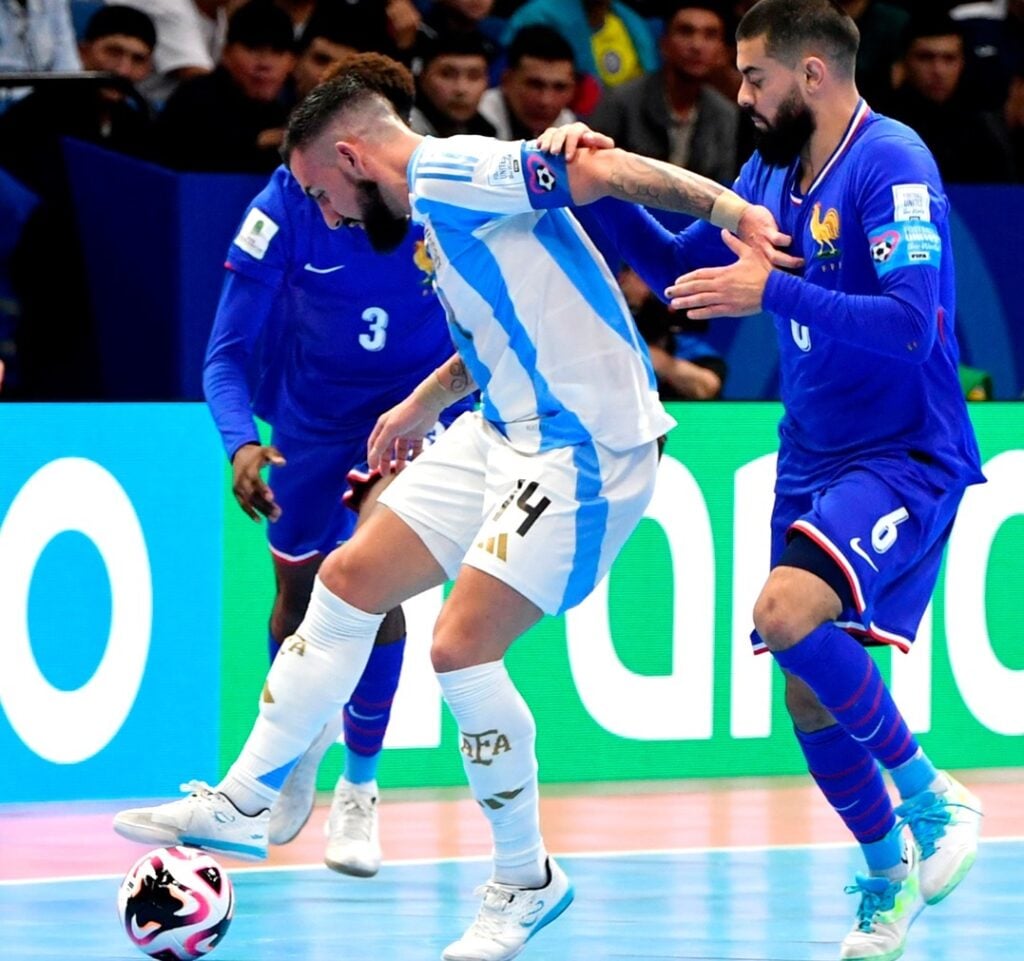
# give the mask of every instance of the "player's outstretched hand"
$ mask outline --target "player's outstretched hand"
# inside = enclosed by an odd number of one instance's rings
[[[383,476],[399,471],[422,450],[423,439],[436,424],[439,412],[436,408],[424,404],[413,394],[380,416],[368,440],[367,457],[370,471],[378,471]]]
[[[233,480],[233,493],[241,509],[255,521],[259,521],[261,515],[272,521],[276,521],[281,514],[281,507],[275,503],[272,489],[262,480],[261,469],[268,465],[282,466],[286,463],[285,459],[276,448],[253,443],[244,445],[237,450],[232,458]]]
[[[803,265],[803,259],[783,252],[792,244],[792,237],[781,232],[770,210],[763,206],[750,204],[741,215],[738,226],[738,235],[745,243],[763,256],[773,267],[791,270],[799,270]]]
[[[579,148],[607,149],[615,147],[615,142],[611,137],[593,130],[580,120],[563,126],[547,128],[537,139],[538,146],[543,150],[556,155],[564,153],[567,162],[572,162]]]
[[[726,230],[722,230],[723,241],[739,257],[734,264],[723,267],[698,269],[682,276],[665,291],[669,308],[674,310],[685,309],[692,320],[704,320],[719,317],[738,317],[760,313],[765,285],[771,269],[762,255]]]

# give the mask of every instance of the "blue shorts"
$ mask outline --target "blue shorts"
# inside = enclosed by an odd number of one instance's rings
[[[854,606],[844,609],[836,623],[867,644],[891,644],[908,651],[934,589],[943,553],[963,492],[963,487],[950,490],[931,483],[925,475],[897,459],[890,462],[874,460],[870,467],[848,471],[823,490],[803,495],[777,495],[771,522],[771,567],[777,566],[788,542],[797,531],[808,538],[835,562],[848,584]],[[755,631],[753,638],[755,650],[765,649]]]
[[[351,537],[365,495],[381,475],[377,472],[370,472],[367,463],[367,440],[365,436],[355,441],[320,443],[297,439],[274,427],[271,442],[287,460],[285,467],[271,467],[268,474],[268,483],[282,512],[277,522],[266,524],[270,549],[278,559],[292,563],[303,563],[319,555],[326,554]],[[425,448],[461,414],[473,406],[473,398],[466,398],[443,411],[439,422],[425,438]]]
[[[350,537],[358,516],[343,503],[343,496],[348,490],[348,473],[352,466],[366,458],[366,438],[346,443],[314,443],[293,438],[274,428],[270,443],[278,449],[287,461],[284,467],[271,467],[268,474],[268,483],[282,512],[277,521],[266,525],[269,546],[274,556],[286,562],[301,563],[332,550]]]

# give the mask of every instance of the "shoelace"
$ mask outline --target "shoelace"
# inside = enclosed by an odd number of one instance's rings
[[[516,893],[506,888],[493,883],[488,883],[477,888],[473,894],[483,899],[477,916],[467,935],[492,939],[497,937],[505,931],[509,922],[510,909],[515,909]]]
[[[341,824],[340,828],[345,837],[355,840],[370,841],[372,833],[373,799],[359,792],[351,791],[344,798],[341,810]],[[333,823],[331,827],[332,833],[334,829]]]
[[[184,793],[195,796],[201,801],[208,803],[212,802],[216,793],[206,782],[198,780],[191,780],[180,784],[179,789]]]
[[[895,809],[895,813],[899,819],[893,830],[899,832],[907,825],[919,846],[922,860],[931,857],[936,851],[936,843],[945,835],[947,827],[952,819],[952,808],[959,808],[973,812],[975,810],[966,805],[946,799],[945,795],[939,795],[932,792],[925,792],[904,802]]]
[[[855,878],[855,883],[844,888],[846,894],[861,894],[861,901],[857,910],[857,925],[860,931],[870,932],[874,929],[876,914],[893,908],[899,888],[899,882],[889,882],[884,878],[870,877],[858,874]]]

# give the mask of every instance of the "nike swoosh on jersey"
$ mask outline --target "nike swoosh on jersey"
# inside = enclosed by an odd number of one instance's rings
[[[308,262],[304,266],[304,270],[318,274],[327,274],[335,272],[344,268],[345,265],[339,265],[322,268],[317,267]]]
[[[860,556],[878,573],[878,569],[877,567],[871,558],[861,546],[861,538],[855,537],[850,540],[850,546],[852,550]]]

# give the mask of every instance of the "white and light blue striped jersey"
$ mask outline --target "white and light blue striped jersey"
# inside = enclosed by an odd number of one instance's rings
[[[564,159],[540,152],[532,142],[505,142],[471,135],[440,139],[426,137],[411,159],[408,172],[413,218],[423,224],[428,252],[433,262],[436,289],[445,308],[457,349],[484,395],[483,415],[519,450],[530,452],[595,441],[617,452],[632,449],[659,437],[675,424],[660,404],[649,357],[618,287],[601,255],[565,206],[572,203]]]

